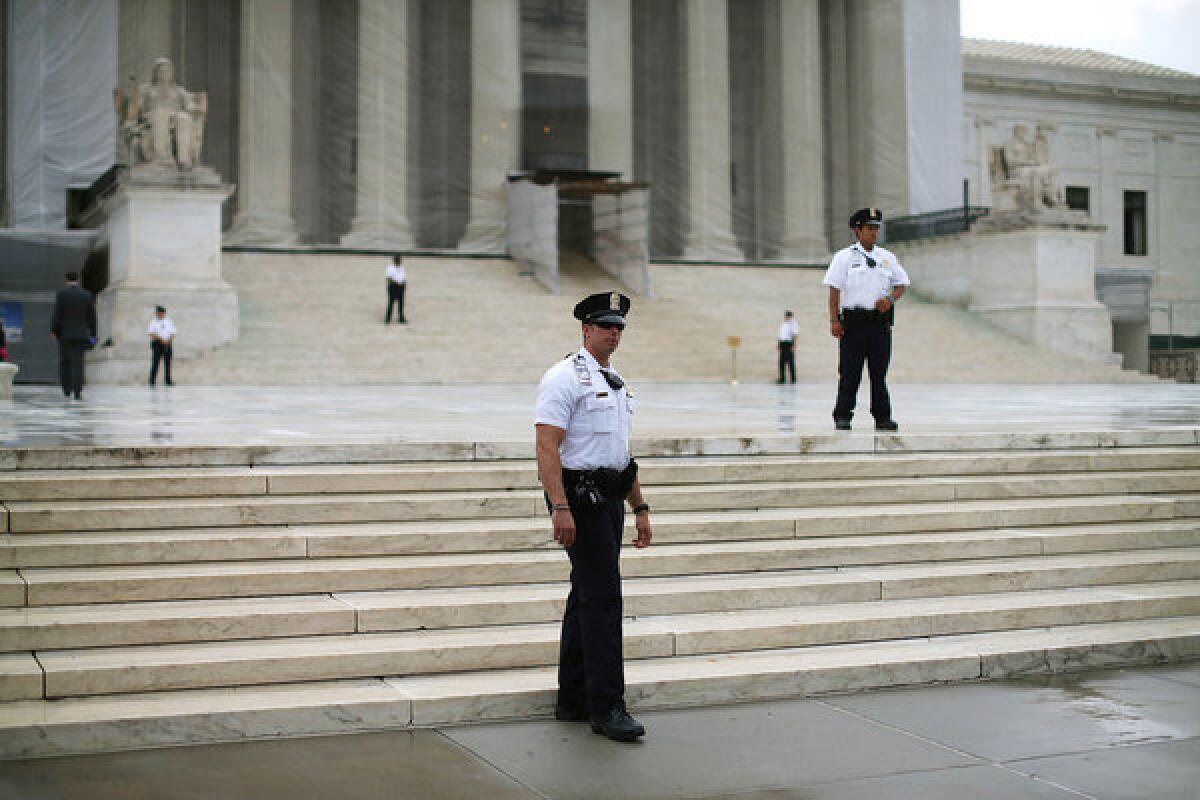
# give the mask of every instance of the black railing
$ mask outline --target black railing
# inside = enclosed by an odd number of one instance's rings
[[[978,206],[964,206],[956,208],[890,219],[886,223],[885,236],[886,242],[902,242],[966,232],[975,221],[989,213],[991,208]]]

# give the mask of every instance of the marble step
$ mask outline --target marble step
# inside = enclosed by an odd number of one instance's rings
[[[190,527],[452,519],[537,516],[545,512],[544,498],[536,489],[495,492],[432,492],[397,494],[386,493],[288,496],[5,502],[10,533]],[[1012,476],[975,476],[669,486],[656,488],[651,494],[655,509],[662,511],[709,510],[786,507],[801,505],[857,505],[901,501],[905,503],[1088,495],[1187,492],[1200,488],[1200,470],[1157,470],[1136,472],[1039,474]]]
[[[308,494],[537,488],[536,466],[530,461],[283,466],[82,470],[28,470],[0,473],[0,500],[15,501],[281,494]],[[760,481],[802,481],[850,478],[923,477],[941,475],[1014,474],[1036,472],[1137,471],[1160,469],[1200,469],[1200,448],[1134,448],[1036,452],[938,453],[781,457],[643,459],[640,475],[644,486],[686,483],[736,483]]]
[[[559,624],[549,623],[409,632],[347,634],[259,640],[40,651],[36,655],[44,671],[46,698],[317,680],[439,673],[553,664],[557,659]],[[626,660],[916,637],[1200,614],[1200,581],[1173,582],[914,599],[639,618],[625,624],[624,649]]]
[[[552,713],[555,679],[553,666],[430,675],[183,690],[0,703],[0,760],[177,745],[544,717]],[[702,656],[680,656],[632,661],[626,664],[627,698],[633,710],[709,705],[815,695],[900,685],[972,680],[1134,665],[1200,657],[1200,617],[1167,618],[928,637],[861,644],[817,646]]]
[[[569,572],[566,558],[556,547],[532,551],[297,559],[21,569],[19,579],[26,585],[18,603],[34,606],[417,588],[527,583],[563,580]],[[1156,535],[1143,531],[1097,532],[1067,531],[1056,537],[1054,529],[961,531],[944,533],[854,536],[676,544],[660,544],[644,550],[623,549],[622,573],[630,577],[838,567],[850,565],[1035,555],[1084,549],[1088,538],[1116,535],[1123,543],[1133,539],[1166,545],[1191,543],[1195,532],[1179,528]]]
[[[555,583],[339,593],[333,595],[170,601],[0,609],[0,651],[14,651],[259,638],[325,633],[394,631],[553,621],[561,617],[567,586]],[[1032,588],[1045,588],[1200,578],[1200,547],[1048,557],[856,568],[629,578],[624,581],[624,611],[629,617],[874,600],[896,596],[911,597]]]
[[[0,534],[0,567],[39,567],[384,555],[538,549],[555,549],[544,517],[412,522],[113,531],[71,533]],[[845,508],[791,510],[785,509],[713,512],[655,512],[655,540],[661,543],[833,536],[849,533],[898,532],[951,529],[956,522],[966,527],[982,522],[1019,525],[1048,524],[1046,519],[1035,519],[1037,508],[1049,501],[1033,500],[1022,503],[982,501],[950,504],[916,504],[862,507],[858,517],[848,517]],[[1065,500],[1054,509],[1054,523],[1072,523],[1078,518],[1093,520],[1098,510],[1112,510],[1114,498],[1104,498],[1097,508],[1091,500]],[[1115,503],[1123,518],[1168,516],[1171,502],[1155,497],[1149,507],[1140,506],[1141,499],[1126,498]]]
[[[0,451],[0,470],[33,470],[221,466],[258,466],[416,462],[470,462],[492,460],[528,460],[534,457],[532,437],[510,441],[380,442],[289,445],[168,445],[139,446],[15,447]],[[1134,430],[1015,432],[863,434],[782,434],[747,437],[723,435],[635,437],[630,445],[636,457],[738,456],[885,453],[948,453],[1113,448],[1188,447],[1200,444],[1200,427],[1156,430]]]

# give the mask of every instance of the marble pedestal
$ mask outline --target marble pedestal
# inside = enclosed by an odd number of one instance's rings
[[[1095,298],[1096,254],[1101,228],[1065,226],[1038,226],[977,234],[972,242],[970,308],[1000,328],[1044,348],[1092,362],[1120,364],[1120,356],[1112,352],[1112,327],[1108,309]]]
[[[98,294],[97,307],[100,346],[90,355],[88,381],[113,383],[144,379],[149,365],[149,339],[145,331],[157,305],[165,306],[178,331],[174,346],[175,358],[184,358],[234,341],[240,332],[236,291],[221,277],[221,205],[232,192],[232,186],[217,184],[174,186],[127,181],[104,204],[104,239],[109,255],[109,286]]]
[[[13,382],[18,371],[18,366],[12,363],[0,362],[0,400],[6,400],[11,399]]]

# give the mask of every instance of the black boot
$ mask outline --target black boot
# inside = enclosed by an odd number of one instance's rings
[[[593,732],[604,735],[613,740],[623,742],[631,742],[645,735],[645,728],[627,713],[623,705],[616,705],[601,719],[592,719],[591,726]]]

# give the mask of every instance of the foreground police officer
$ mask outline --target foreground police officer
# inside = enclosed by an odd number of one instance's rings
[[[574,317],[582,322],[583,347],[549,369],[540,381],[535,417],[538,472],[550,510],[555,540],[565,547],[571,563],[571,585],[561,631],[556,717],[561,720],[591,720],[592,730],[619,741],[632,741],[645,734],[644,728],[625,709],[622,646],[622,602],[619,565],[625,500],[631,504],[636,521],[635,547],[648,547],[652,536],[648,513],[629,448],[633,395],[609,363],[620,342],[631,300],[615,292],[590,295],[575,306]]]
[[[829,287],[828,306],[831,335],[839,340],[839,378],[837,398],[833,414],[836,429],[850,430],[865,359],[871,383],[871,414],[875,419],[876,431],[896,431],[899,425],[892,419],[892,409],[886,383],[886,376],[891,354],[891,330],[894,317],[893,308],[911,282],[893,253],[875,245],[884,216],[878,208],[865,208],[855,212],[848,221],[856,239],[855,244],[836,253],[823,281]]]

